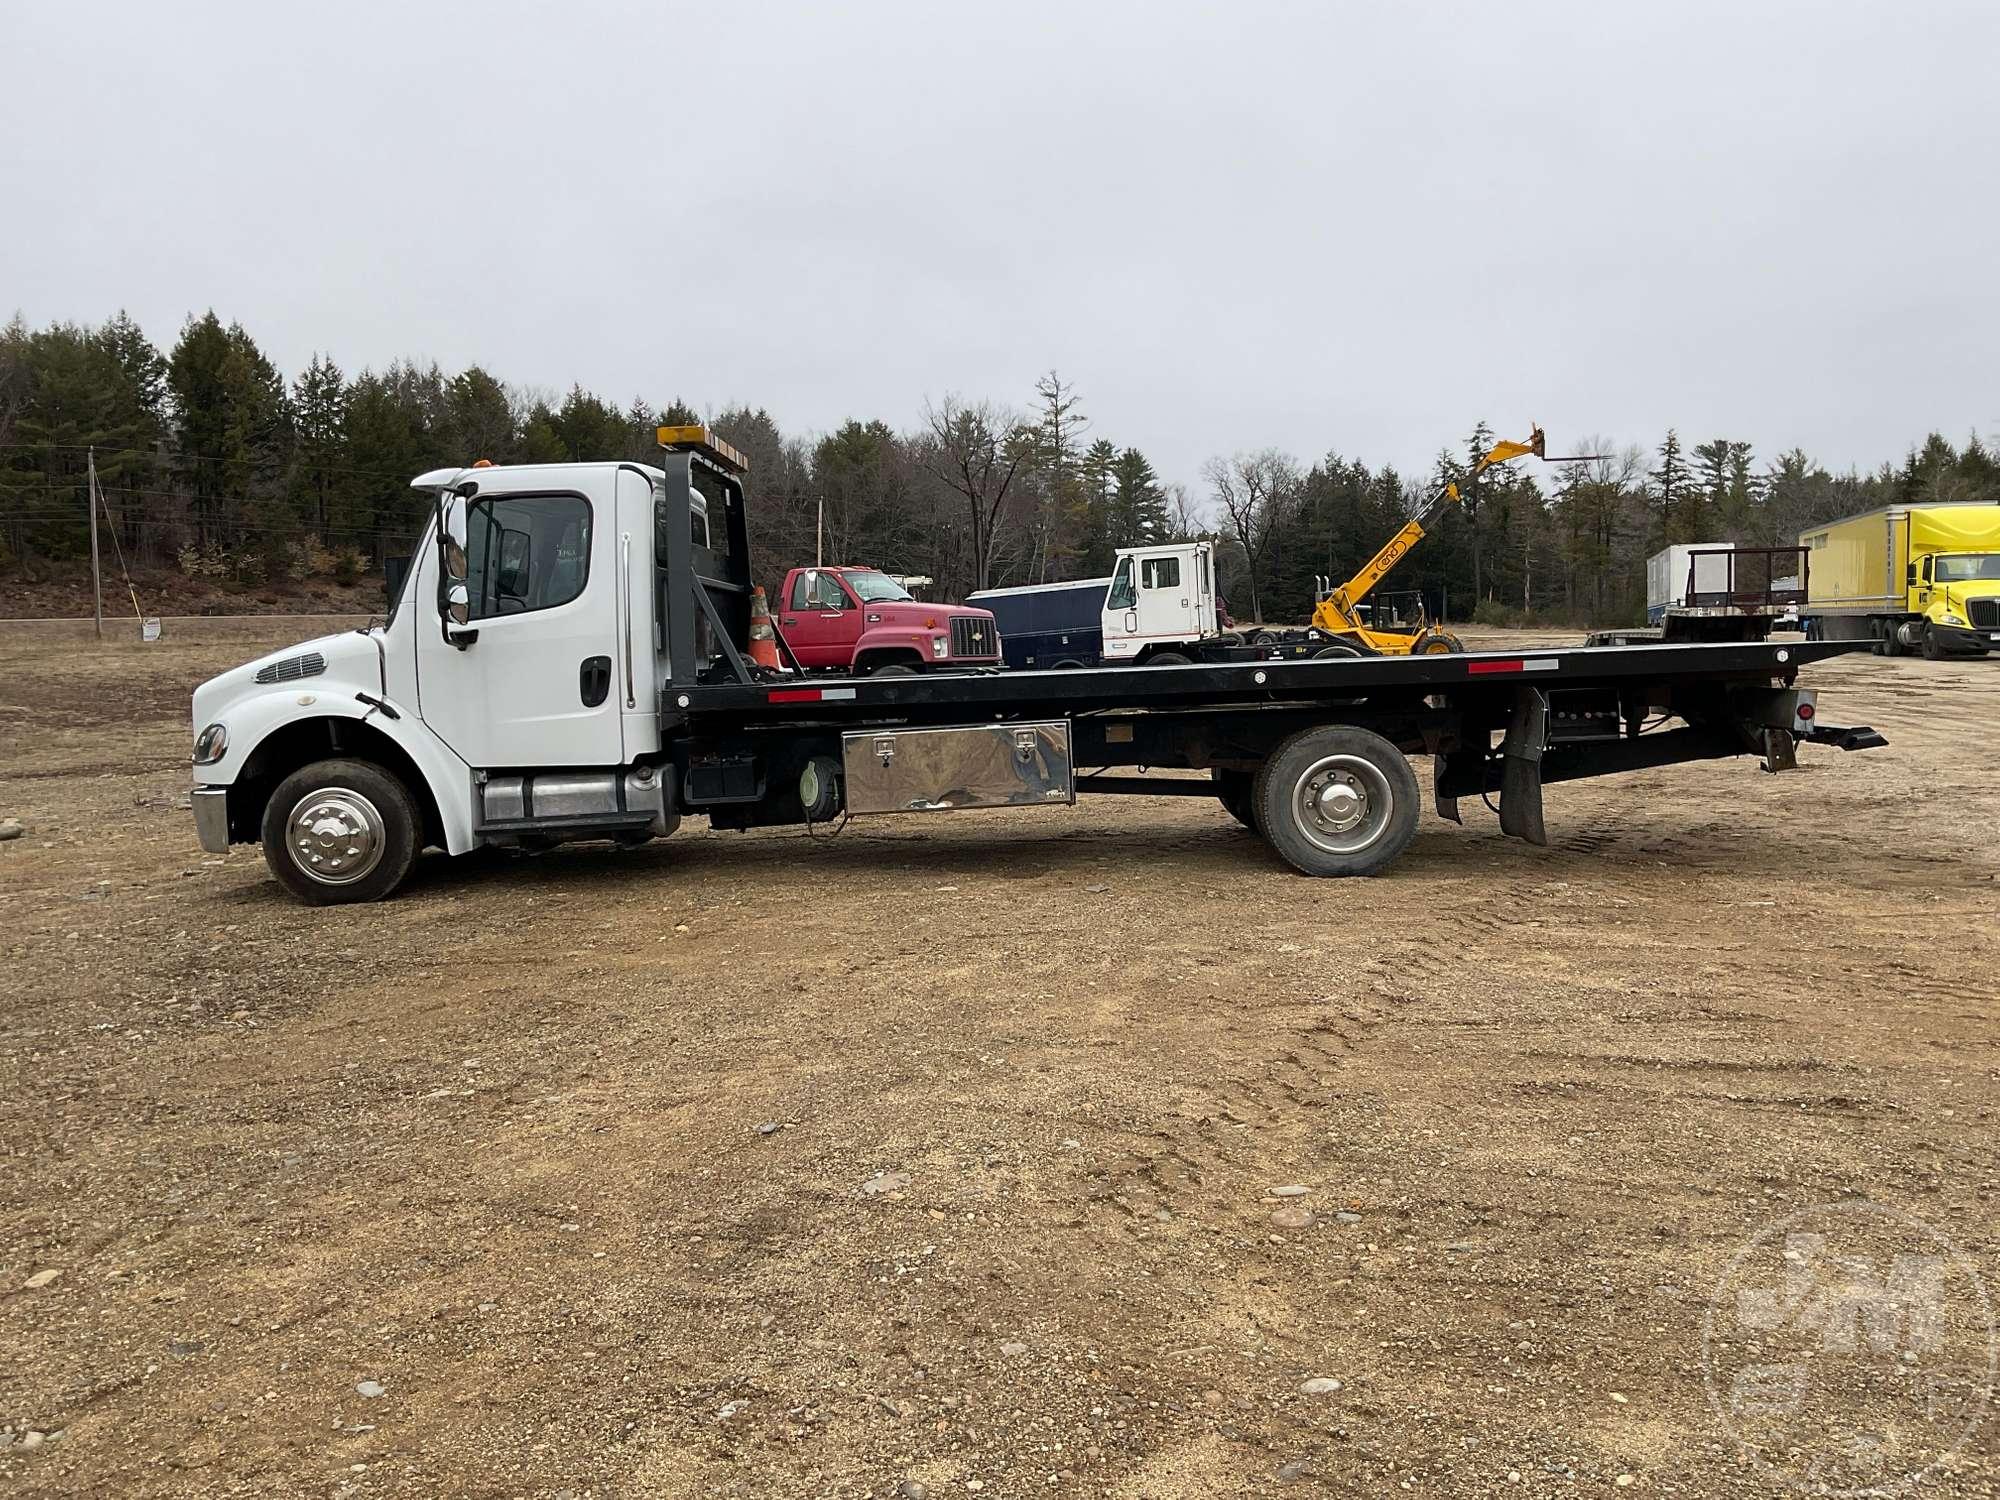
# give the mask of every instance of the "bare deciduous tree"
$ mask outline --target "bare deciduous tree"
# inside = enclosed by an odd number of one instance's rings
[[[1300,472],[1294,459],[1271,447],[1252,454],[1238,454],[1232,459],[1210,458],[1203,470],[1226,522],[1244,554],[1248,576],[1252,619],[1262,622],[1260,579],[1267,552],[1299,487]]]
[[[1008,493],[1033,444],[1020,440],[1021,419],[1017,414],[988,400],[969,404],[948,393],[938,402],[925,401],[925,421],[935,446],[931,453],[937,476],[963,497],[967,510],[974,589],[989,588],[994,550]]]

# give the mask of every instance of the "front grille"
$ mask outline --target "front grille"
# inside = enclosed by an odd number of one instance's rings
[[[998,655],[998,642],[994,622],[986,618],[959,616],[951,619],[951,652],[954,657],[991,657]]]
[[[283,659],[260,668],[255,675],[254,682],[265,685],[295,681],[319,675],[325,671],[324,657],[315,651]]]
[[[1992,629],[2000,628],[2000,599],[1992,598],[1967,600],[1968,618],[1973,627]]]

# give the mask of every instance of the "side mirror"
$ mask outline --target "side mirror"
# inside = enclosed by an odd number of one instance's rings
[[[445,640],[462,649],[476,639],[476,632],[469,629],[470,605],[466,543],[466,495],[448,492],[439,496],[438,539],[440,567],[437,603]]]

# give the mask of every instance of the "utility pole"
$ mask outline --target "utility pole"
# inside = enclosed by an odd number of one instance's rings
[[[823,535],[824,505],[823,496],[817,499],[816,534],[816,551],[815,568],[823,568]]]
[[[88,482],[90,514],[90,537],[96,637],[100,643],[103,639],[102,598],[99,544],[97,487],[93,447],[88,449]]]

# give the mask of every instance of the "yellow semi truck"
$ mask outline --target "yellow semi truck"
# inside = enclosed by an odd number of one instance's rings
[[[1807,597],[1800,616],[1809,640],[1872,640],[1876,654],[1895,655],[1914,650],[1933,660],[1947,654],[1981,654],[2000,648],[2000,503],[1891,506],[1803,531],[1798,539],[1807,559]]]

